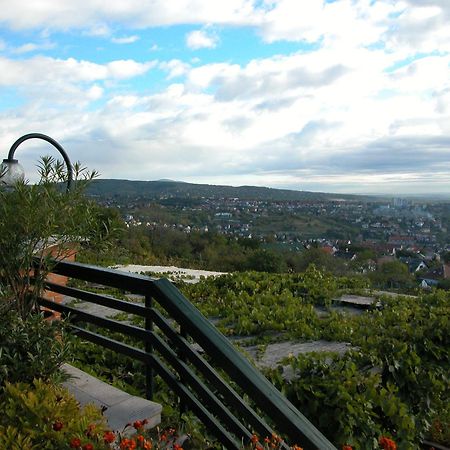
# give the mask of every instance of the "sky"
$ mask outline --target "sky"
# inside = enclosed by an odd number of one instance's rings
[[[31,0],[0,0],[0,144],[4,157],[15,140],[26,133],[37,132],[51,136],[63,146],[73,161],[79,161],[105,178],[144,180],[169,179],[188,182],[233,185],[252,185],[325,192],[404,194],[450,193],[450,0]],[[39,139],[23,142],[16,153],[30,180],[36,178],[36,161],[44,154],[58,155],[55,149]]]

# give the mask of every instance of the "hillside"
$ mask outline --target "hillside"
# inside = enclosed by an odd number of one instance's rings
[[[220,185],[198,184],[162,180],[158,181],[138,181],[111,179],[100,179],[92,181],[88,189],[88,194],[93,196],[122,198],[131,197],[138,197],[152,199],[167,197],[168,198],[199,198],[203,197],[214,198],[235,198],[265,201],[295,201],[310,200],[315,201],[320,200],[329,201],[337,199],[350,200],[375,200],[375,197],[302,191],[252,186],[241,186],[237,187]]]

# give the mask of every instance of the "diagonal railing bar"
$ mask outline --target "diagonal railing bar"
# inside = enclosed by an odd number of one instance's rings
[[[294,442],[300,442],[306,449],[337,450],[334,446],[237,350],[168,280],[152,278],[78,263],[58,262],[51,272],[143,295],[152,302],[146,302],[147,307],[78,289],[60,286],[49,282],[48,289],[77,298],[145,317],[146,330],[109,319],[93,318],[85,312],[46,301],[41,304],[52,309],[71,313],[75,318],[130,335],[142,339],[148,351],[135,349],[130,356],[142,360],[142,355],[147,355],[146,365],[160,375],[169,386],[176,384],[185,388],[172,388],[182,400],[186,402],[206,425],[213,419],[218,423],[215,417],[205,409],[206,405],[220,417],[223,423],[240,438],[248,435],[249,429],[241,430],[242,418],[256,431],[266,433],[271,430],[252,408],[220,377],[210,363],[217,365],[230,377],[276,426],[278,430],[284,433]],[[190,347],[189,341],[172,328],[172,320],[178,323],[183,332],[201,346],[208,357],[208,362]],[[178,374],[179,379],[164,366],[164,371],[155,362],[157,358],[152,352],[153,348],[165,358]],[[77,327],[77,334],[87,336],[95,335],[96,342],[108,348],[113,344],[106,345],[107,338]],[[226,413],[218,412],[224,402],[239,412],[240,419],[236,417],[230,421]],[[188,366],[189,361],[204,377],[206,382],[221,394],[221,400],[206,386]],[[235,448],[230,434],[218,436],[226,448]],[[155,324],[175,348],[170,346],[149,328]],[[169,314],[169,321],[153,307],[154,299]],[[204,400],[200,403],[183,382],[187,383]],[[211,426],[211,430],[222,433],[217,426]],[[123,348],[115,345],[116,351],[123,352]]]
[[[221,378],[210,364],[192,348],[188,341],[176,333],[165,318],[156,310],[152,310],[153,318],[155,325],[162,330],[169,340],[183,352],[191,363],[207,378],[211,385],[220,392],[225,401],[231,406],[241,413],[257,433],[263,436],[271,436],[275,431],[268,425],[246,404],[235,390]]]
[[[161,305],[178,323],[182,323],[188,332],[204,349],[213,360],[259,405],[262,410],[269,414],[279,429],[285,433],[295,442],[310,442],[322,450],[335,449],[325,436],[302,414],[258,371],[253,367],[245,357],[241,355],[225,337],[166,279],[161,279],[154,282],[154,286],[159,292],[155,295]]]
[[[40,299],[41,306],[52,308],[57,311],[69,316],[75,322],[81,321],[90,323],[131,336],[139,338],[145,342],[150,343],[170,364],[180,375],[184,377],[193,390],[198,393],[214,414],[227,424],[235,434],[250,439],[252,435],[237,419],[206,385],[202,383],[186,364],[178,358],[177,354],[155,333],[144,329],[113,320],[101,317],[60,304],[56,304],[50,300]]]
[[[227,449],[234,450],[240,450],[240,446],[233,437],[222,425],[204,406],[201,402],[197,400],[187,387],[178,380],[158,357],[154,355],[150,355],[146,352],[106,337],[94,332],[86,330],[77,326],[73,326],[75,334],[80,337],[114,351],[118,352],[152,366],[158,374],[175,393],[187,403],[194,412],[212,432]]]
[[[153,343],[154,347],[169,363],[178,373],[183,381],[187,383],[194,391],[198,393],[210,410],[226,424],[232,432],[239,436],[245,437],[247,441],[253,436],[216,396],[192,371],[164,341],[156,335],[153,335]]]

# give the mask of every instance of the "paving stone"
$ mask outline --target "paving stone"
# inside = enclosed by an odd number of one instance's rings
[[[376,301],[375,297],[362,296],[356,295],[343,295],[339,298],[335,299],[335,301],[342,303],[366,307],[373,305]]]
[[[101,408],[106,407],[104,414],[112,430],[121,431],[125,428],[126,424],[139,420],[148,419],[147,427],[151,427],[155,426],[161,422],[161,415],[162,405],[136,396],[133,396],[86,373],[79,369],[64,363],[63,370],[71,376],[71,379],[63,384],[75,397],[79,403],[83,406],[89,403],[93,403]]]

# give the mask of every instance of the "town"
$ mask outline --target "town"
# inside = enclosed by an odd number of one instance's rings
[[[291,200],[272,200],[257,198],[226,197],[214,194],[193,196],[179,191],[175,194],[165,192],[149,197],[145,195],[105,195],[95,197],[103,206],[116,208],[125,222],[127,228],[170,229],[186,234],[197,233],[214,233],[237,239],[249,239],[259,242],[263,247],[290,252],[299,252],[314,247],[350,266],[353,271],[364,273],[374,271],[383,263],[397,260],[407,265],[410,272],[424,289],[435,286],[450,278],[448,255],[450,251],[450,202],[444,200],[343,196],[328,194],[326,199],[322,197]]]

